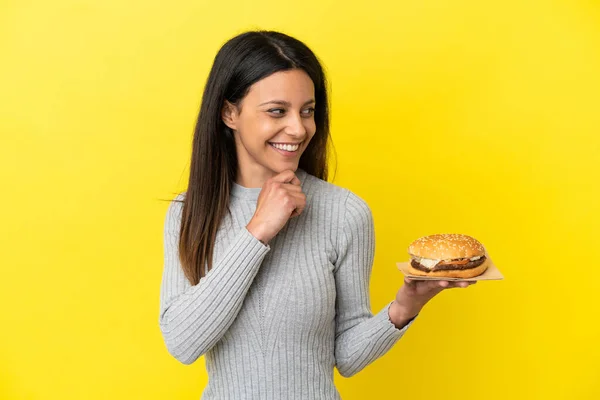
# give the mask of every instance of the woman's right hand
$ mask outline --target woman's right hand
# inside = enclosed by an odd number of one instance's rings
[[[292,170],[287,170],[266,181],[258,197],[256,210],[252,218],[246,227],[251,234],[265,244],[269,243],[285,225],[289,219],[293,218],[301,214],[306,205],[306,196],[302,191],[300,181]]]

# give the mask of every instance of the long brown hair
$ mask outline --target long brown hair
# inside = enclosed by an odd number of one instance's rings
[[[236,178],[238,163],[233,131],[224,124],[221,114],[225,100],[237,105],[247,93],[252,84],[276,72],[293,69],[302,69],[309,75],[315,85],[315,114],[316,132],[299,161],[299,168],[320,179],[327,180],[328,165],[327,161],[329,138],[329,111],[326,76],[317,57],[303,42],[282,33],[270,31],[250,31],[234,37],[224,44],[217,54],[205,86],[194,135],[188,186],[184,199],[180,231],[179,256],[186,278],[195,286],[212,266],[214,244],[220,223],[229,210],[229,198],[232,185]]]

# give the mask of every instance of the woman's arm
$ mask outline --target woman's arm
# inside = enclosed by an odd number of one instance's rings
[[[402,336],[411,324],[412,319],[400,330],[390,321],[389,311],[390,303],[374,315],[370,312],[369,283],[374,256],[374,231],[372,214],[367,204],[357,196],[349,192],[345,205],[345,214],[340,222],[341,226],[339,233],[335,274],[337,294],[336,307],[336,329],[335,352],[336,365],[341,375],[347,377],[355,374],[388,351]]]
[[[240,230],[223,255],[219,257],[211,271],[194,286],[185,278],[178,255],[179,230],[181,219],[182,203],[173,202],[167,212],[164,231],[164,267],[161,288],[159,325],[169,353],[184,364],[191,364],[215,345],[230,327],[240,310],[247,292],[265,256],[270,248],[264,245],[244,228]]]

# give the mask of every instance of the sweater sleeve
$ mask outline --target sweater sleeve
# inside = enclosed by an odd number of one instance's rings
[[[264,245],[244,228],[239,231],[223,255],[213,264],[213,268],[200,281],[197,285],[191,285],[184,275],[178,254],[179,232],[183,205],[178,202],[172,202],[168,209],[164,225],[164,266],[161,286],[159,324],[168,352],[183,364],[190,364],[213,347],[223,336],[235,319],[240,310],[247,292],[265,256],[271,248]]]
[[[341,375],[345,377],[352,376],[383,355],[400,339],[412,323],[412,319],[403,329],[397,329],[388,316],[389,303],[375,315],[371,314],[369,294],[369,282],[374,256],[375,242],[373,220],[371,211],[365,201],[349,191],[345,204],[345,213],[340,222],[342,227],[339,233],[337,248],[338,254],[335,269],[335,275],[337,295],[336,300],[336,327],[335,354],[336,366]]]

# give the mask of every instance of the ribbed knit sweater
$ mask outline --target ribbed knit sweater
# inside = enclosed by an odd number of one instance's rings
[[[191,285],[184,275],[178,257],[178,244],[182,203],[171,202],[166,215],[164,235],[164,268],[161,287],[159,323],[168,352],[183,364],[191,364],[204,354],[209,381],[201,396],[203,400],[252,399],[341,399],[334,385],[334,366],[345,377],[352,376],[385,353],[397,342],[412,323],[398,330],[390,320],[388,314],[389,303],[375,315],[370,310],[369,283],[374,255],[374,239],[373,218],[369,207],[362,199],[350,191],[319,179],[299,169],[297,173],[308,202],[302,214],[290,220],[268,245],[264,245],[245,229],[255,210],[260,188],[246,188],[234,183],[230,200],[231,213],[223,220],[216,237],[213,267],[197,285]]]

